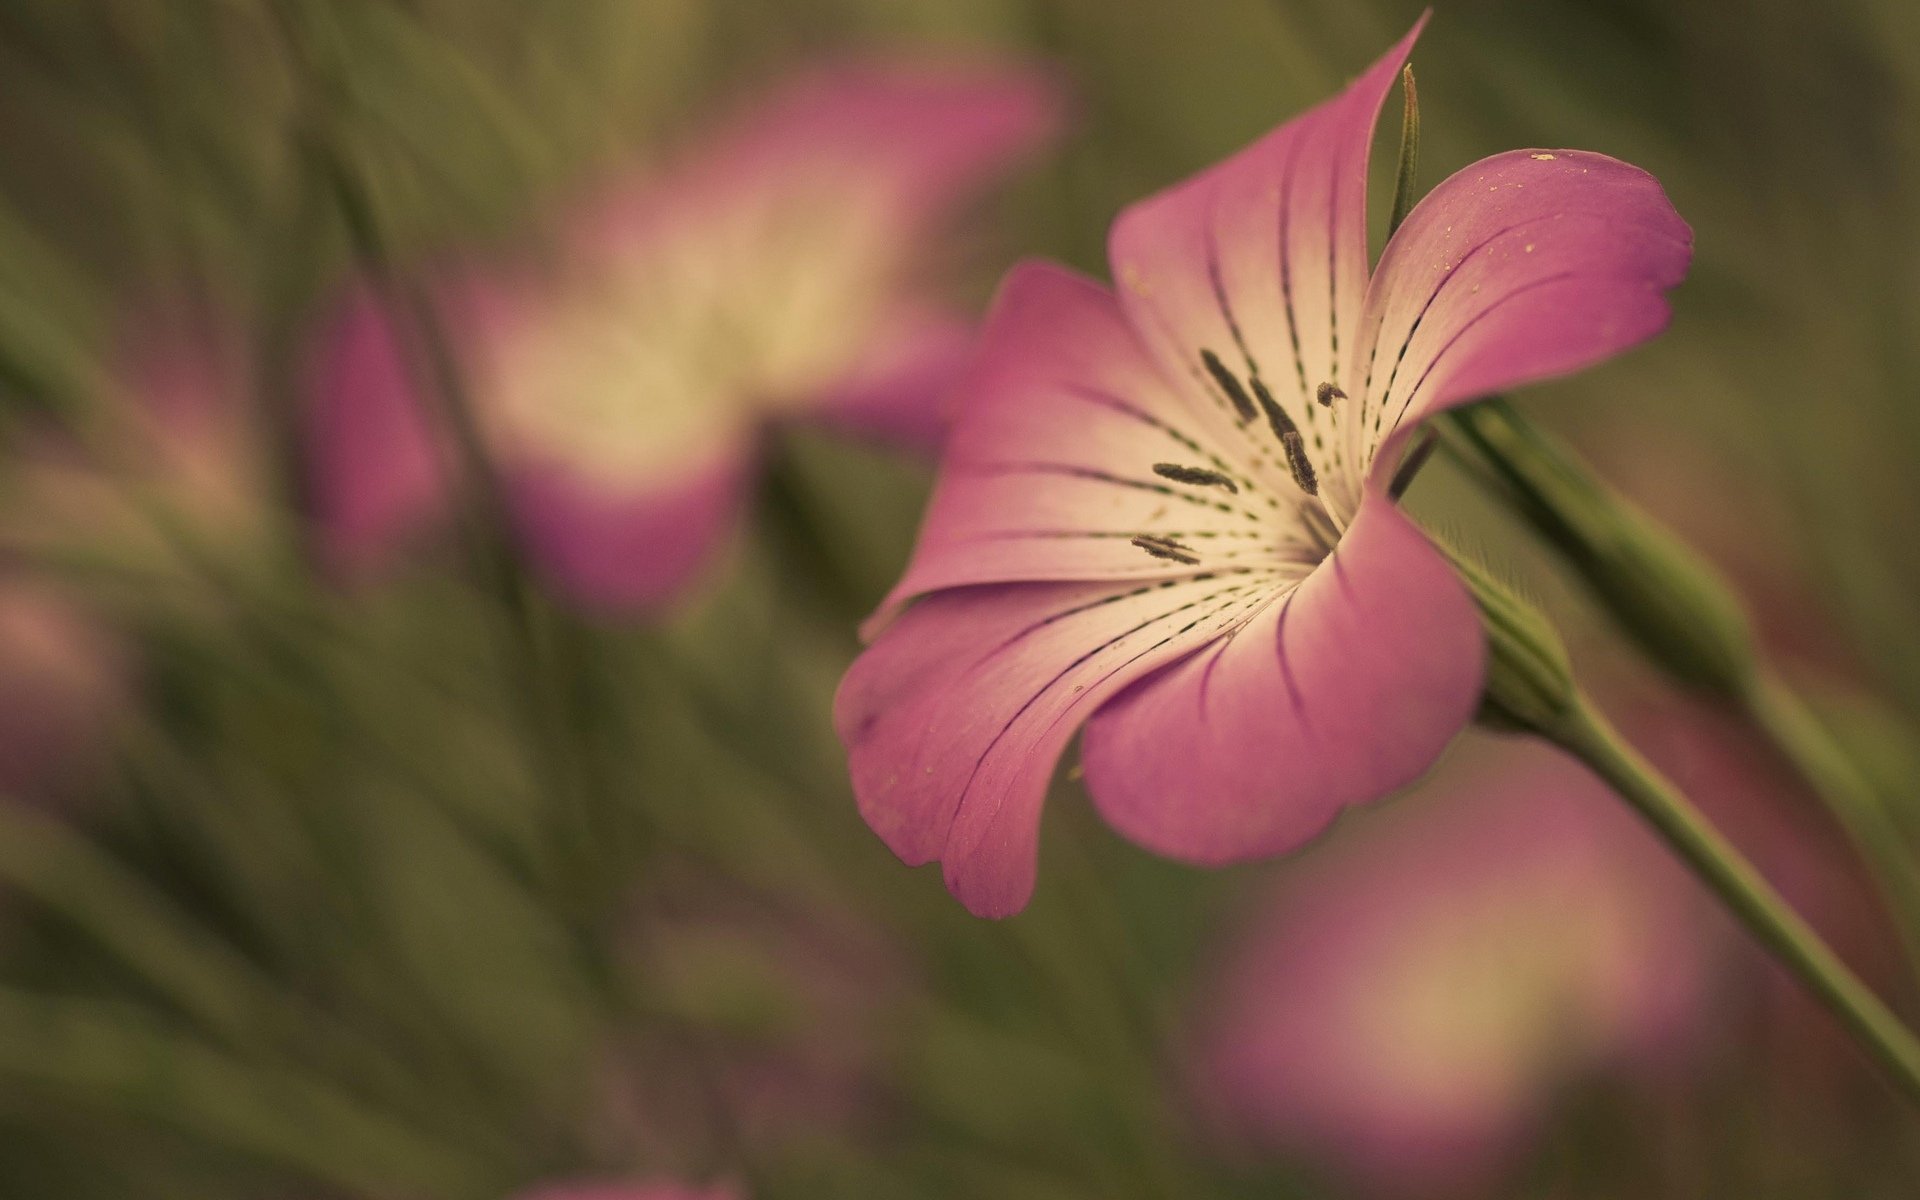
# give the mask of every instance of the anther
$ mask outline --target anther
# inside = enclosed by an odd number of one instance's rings
[[[1145,551],[1154,558],[1169,560],[1186,565],[1197,565],[1200,561],[1199,557],[1188,547],[1169,538],[1147,535],[1139,535],[1131,539],[1132,544]]]
[[[1318,387],[1316,393],[1316,400],[1323,407],[1330,407],[1335,399],[1344,399],[1348,396],[1342,389],[1332,382],[1322,382]]]
[[[1161,462],[1153,465],[1152,470],[1158,476],[1180,483],[1201,486],[1215,486],[1224,488],[1231,493],[1238,494],[1238,486],[1227,474],[1214,470]]]
[[[1282,441],[1288,464],[1295,482],[1308,496],[1317,496],[1317,475],[1306,453],[1303,438],[1296,429],[1283,435]]]
[[[1202,349],[1200,353],[1202,364],[1218,386],[1224,391],[1239,417],[1242,423],[1251,422],[1259,413],[1241,382],[1211,350]],[[1255,386],[1260,386],[1256,379]]]
[[[1304,441],[1296,425],[1261,382],[1256,379],[1253,383],[1255,394],[1273,432],[1281,443],[1292,475],[1297,485],[1310,496],[1317,496],[1317,476],[1306,454]]]

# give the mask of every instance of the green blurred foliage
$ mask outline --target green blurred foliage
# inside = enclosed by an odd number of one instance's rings
[[[548,1177],[635,1172],[740,1177],[757,1197],[1089,1197],[1330,1195],[1292,1164],[1224,1158],[1186,1121],[1176,1054],[1190,982],[1224,913],[1260,871],[1200,875],[1149,859],[1105,832],[1071,782],[1055,796],[1035,906],[1001,925],[966,918],[929,871],[907,872],[867,833],[848,796],[827,710],[859,617],[903,564],[928,479],[920,465],[798,433],[778,445],[750,528],[695,608],[661,630],[589,625],[536,599],[531,616],[560,686],[544,730],[502,644],[510,616],[451,545],[423,557],[396,586],[344,597],[318,587],[303,564],[292,480],[274,486],[281,544],[203,542],[169,527],[176,564],[36,562],[139,649],[142,694],[69,817],[0,819],[0,1195],[496,1197]],[[708,109],[789,64],[851,47],[965,43],[1050,57],[1076,88],[1076,129],[1058,153],[984,212],[964,295],[978,302],[1016,253],[1046,253],[1096,272],[1118,207],[1215,159],[1334,89],[1407,27],[1420,5],[1388,0],[584,0],[534,5],[481,0],[6,0],[0,10],[0,405],[10,428],[111,405],[115,331],[151,295],[190,293],[237,317],[256,342],[268,428],[285,427],[301,321],[353,265],[354,248],[311,152],[329,138],[371,190],[401,264],[538,238],[547,205],[607,167],[670,153]],[[1670,336],[1626,360],[1524,398],[1586,445],[1635,496],[1755,584],[1812,596],[1791,620],[1833,626],[1845,656],[1802,663],[1883,702],[1858,728],[1893,786],[1910,785],[1920,675],[1920,546],[1909,536],[1920,428],[1920,16],[1910,1],[1461,0],[1441,8],[1420,50],[1427,184],[1485,153],[1530,143],[1600,149],[1652,169],[1696,228],[1700,255]],[[635,951],[632,925],[668,910],[647,884],[667,868],[787,913],[855,914],[908,979],[875,1022],[877,1093],[842,1135],[735,1129],[706,1067],[793,1025],[779,957],[723,940],[664,973]],[[1912,1126],[1878,1107],[1826,1126],[1783,1097],[1756,1117],[1742,1088],[1765,1064],[1735,1048],[1693,1108],[1658,1132],[1604,1091],[1568,1103],[1514,1195],[1898,1195],[1915,1166]],[[1519,554],[1439,469],[1418,497],[1427,515]],[[284,476],[289,446],[263,451]]]

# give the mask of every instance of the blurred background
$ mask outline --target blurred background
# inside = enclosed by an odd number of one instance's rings
[[[1194,172],[1340,87],[1419,16],[1414,0],[827,0],[3,0],[0,27],[0,1196],[502,1198],[573,1180],[678,1181],[754,1197],[1913,1196],[1920,1173],[1920,1123],[1589,779],[1545,754],[1471,734],[1425,786],[1351,818],[1296,860],[1207,874],[1156,861],[1107,832],[1064,775],[1050,804],[1038,897],[1020,917],[982,923],[885,850],[856,813],[828,714],[861,620],[900,573],[931,477],[930,457],[771,412],[727,426],[763,430],[715,549],[666,601],[635,610],[585,604],[506,548],[479,438],[444,435],[469,474],[452,518],[352,580],[332,569],[314,464],[340,306],[371,286],[445,358],[471,360],[493,327],[462,320],[443,280],[475,263],[566,262],[570,215],[609,178],[671,176],[741,107],[821,62],[958,60],[1035,73],[1056,111],[978,182],[915,274],[951,313],[977,314],[1014,258],[1039,253],[1101,275],[1106,227],[1122,204]],[[1698,256],[1669,335],[1619,362],[1518,398],[1740,583],[1771,646],[1920,823],[1920,546],[1911,535],[1920,419],[1920,9],[1907,1],[1456,0],[1439,8],[1414,57],[1424,103],[1422,183],[1514,145],[1599,149],[1652,170],[1697,232]],[[1526,543],[1440,462],[1423,475],[1414,506],[1553,602],[1607,706],[1909,1019],[1920,1014],[1853,863],[1788,773],[1735,725],[1654,683]],[[602,383],[644,435],[652,403],[559,351],[549,364],[582,394]],[[716,289],[764,290],[761,256],[706,264]],[[350,470],[396,440],[373,424],[343,449]],[[678,517],[640,547],[666,554]]]

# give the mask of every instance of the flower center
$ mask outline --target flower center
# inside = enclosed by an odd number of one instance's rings
[[[1294,520],[1285,524],[1278,551],[1284,561],[1314,565],[1330,555],[1340,537],[1340,525],[1320,495],[1320,480],[1298,424],[1274,396],[1251,363],[1244,377],[1228,367],[1214,350],[1202,348],[1198,356],[1204,372],[1232,410],[1240,429],[1251,437],[1250,427],[1262,417],[1280,448],[1287,470],[1300,493],[1291,507]],[[1254,475],[1238,480],[1224,468],[1226,464],[1215,458],[1213,467],[1166,461],[1151,464],[1154,476],[1194,488],[1219,489],[1238,496],[1243,481],[1265,496],[1277,511],[1287,511],[1280,498],[1265,493]],[[1165,535],[1143,533],[1132,538],[1132,543],[1151,557],[1196,566],[1201,558],[1192,547]],[[1320,383],[1313,399],[1323,408],[1330,408],[1347,394],[1336,384],[1330,381]],[[1257,457],[1277,466],[1269,452],[1261,451]],[[1200,445],[1188,443],[1198,452]]]

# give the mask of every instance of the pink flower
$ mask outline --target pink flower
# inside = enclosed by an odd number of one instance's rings
[[[20,799],[42,800],[59,796],[81,773],[80,769],[127,699],[122,648],[115,637],[78,608],[71,597],[38,583],[9,575],[0,578],[0,803]]]
[[[1606,1067],[1658,1074],[1701,1032],[1701,1000],[1727,928],[1690,880],[1596,779],[1553,751],[1517,742],[1401,804],[1339,833],[1276,880],[1224,961],[1200,1035],[1196,1089],[1219,1122],[1245,1140],[1313,1158],[1379,1190],[1423,1195],[1484,1193],[1562,1088]]]
[[[107,616],[122,605],[151,609],[179,601],[200,612],[208,596],[197,556],[221,559],[263,556],[270,543],[264,449],[248,420],[248,380],[237,330],[185,314],[185,303],[145,304],[122,331],[97,408],[86,413],[87,437],[48,422],[28,427],[6,445],[7,462],[0,464],[0,702],[0,792],[49,800],[83,781],[90,756],[134,695],[135,653]],[[53,563],[76,563],[98,570],[87,593]]]
[[[944,426],[938,403],[972,342],[968,324],[940,298],[930,252],[961,205],[1054,130],[1060,104],[1050,81],[1026,69],[942,61],[847,64],[796,78],[675,167],[616,180],[572,215],[549,265],[467,269],[440,284],[479,419],[509,490],[517,534],[532,563],[572,599],[602,609],[654,608],[680,596],[734,522],[751,476],[759,436],[771,422],[807,420],[932,448]],[[324,557],[345,574],[379,566],[443,504],[443,458],[385,312],[364,291],[350,297],[316,352],[309,412],[312,505]]]
[[[1087,789],[1109,822],[1142,846],[1211,865],[1282,852],[1307,841],[1345,807],[1416,779],[1472,716],[1482,688],[1484,645],[1477,612],[1444,559],[1385,494],[1408,434],[1425,416],[1490,392],[1580,368],[1655,335],[1690,258],[1690,233],[1651,176],[1600,154],[1520,150],[1481,161],[1444,181],[1416,207],[1369,274],[1365,203],[1369,144],[1377,113],[1418,28],[1345,91],[1197,177],[1133,206],[1116,221],[1109,250],[1119,294],[1050,264],[1023,264],[1004,283],[970,373],[956,394],[956,422],[912,564],[873,624],[885,628],[843,681],[835,708],[862,812],[907,863],[942,860],[949,888],[978,915],[1020,910],[1033,889],[1040,808],[1056,760],[1081,724]]]
[[[259,554],[270,542],[268,453],[254,421],[243,334],[235,326],[185,312],[188,301],[149,301],[126,320],[110,364],[110,384],[86,420],[86,436],[50,423],[29,428],[6,448],[10,458],[0,482],[0,537],[7,547],[57,556],[82,551],[165,576],[185,575],[183,545],[218,554]]]

